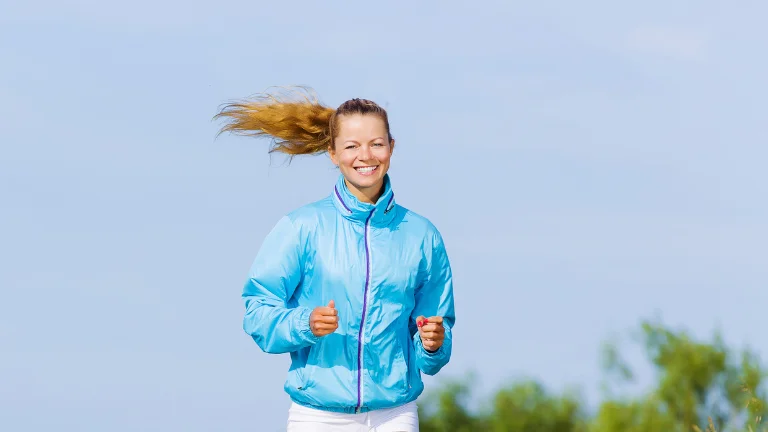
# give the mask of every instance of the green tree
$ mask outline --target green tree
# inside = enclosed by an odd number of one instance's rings
[[[534,381],[525,381],[500,389],[486,409],[478,413],[471,413],[466,404],[469,394],[469,380],[465,382],[450,382],[424,404],[420,406],[420,429],[424,432],[454,432],[473,431],[504,432],[508,431],[531,432],[586,432],[586,418],[575,395],[550,395],[543,386]]]
[[[550,395],[541,384],[533,381],[527,381],[499,390],[494,397],[493,409],[486,421],[490,426],[489,431],[498,432],[514,431],[529,432],[586,432],[586,422],[578,398],[574,395]]]
[[[576,394],[551,394],[540,384],[534,381],[520,382],[498,389],[485,410],[473,412],[466,407],[471,387],[468,382],[448,384],[426,400],[420,413],[422,430],[428,432],[466,431],[517,432],[690,432],[712,430],[723,432],[750,431],[768,431],[761,418],[766,414],[766,397],[763,387],[765,369],[755,354],[747,350],[736,352],[729,349],[717,334],[712,341],[697,341],[684,331],[675,331],[656,321],[644,321],[640,327],[640,341],[648,360],[656,370],[657,382],[647,394],[630,396],[617,395],[609,391],[595,413],[587,413]],[[607,389],[621,387],[633,380],[633,371],[622,358],[615,344],[608,344],[603,354]]]
[[[426,403],[419,405],[420,432],[470,432],[487,430],[487,425],[482,417],[471,413],[466,407],[470,391],[471,377],[464,381],[452,381],[445,383],[439,391],[426,397]]]

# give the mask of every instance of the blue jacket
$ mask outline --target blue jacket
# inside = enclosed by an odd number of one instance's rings
[[[455,321],[451,269],[441,235],[429,220],[396,204],[388,174],[384,193],[375,205],[361,202],[351,194],[341,176],[329,197],[297,209],[283,217],[266,237],[253,263],[242,294],[245,302],[244,329],[266,353],[289,353],[292,360],[284,388],[294,402],[305,406],[334,412],[351,413],[393,407],[415,400],[424,390],[421,374],[435,375],[450,360],[452,346],[451,330]],[[430,353],[423,348],[415,321],[420,316],[444,316],[445,340],[438,352]],[[328,305],[334,299],[340,324],[334,333],[318,338],[309,330],[310,314],[315,307]]]

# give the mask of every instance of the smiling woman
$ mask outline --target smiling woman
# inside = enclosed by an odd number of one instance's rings
[[[363,99],[352,99],[345,102],[335,110],[321,105],[310,89],[303,92],[296,91],[279,94],[259,95],[251,100],[227,104],[214,118],[228,118],[229,122],[220,131],[255,136],[270,136],[275,139],[271,152],[281,152],[292,156],[328,152],[333,163],[338,166],[355,197],[369,203],[374,203],[381,191],[395,143],[390,131],[387,112],[374,102]]]
[[[386,111],[371,100],[351,99],[334,109],[323,106],[309,91],[268,94],[249,100],[226,105],[215,117],[230,120],[220,131],[274,138],[272,150],[292,156],[327,152],[341,173],[331,193],[325,198],[299,208],[282,217],[263,242],[252,265],[242,293],[245,304],[244,329],[265,353],[289,353],[292,362],[284,388],[293,402],[288,414],[288,431],[418,431],[418,417],[415,402],[425,388],[420,374],[434,375],[448,363],[452,348],[452,330],[455,320],[451,268],[441,234],[428,219],[396,204],[388,171],[395,142],[391,134]]]

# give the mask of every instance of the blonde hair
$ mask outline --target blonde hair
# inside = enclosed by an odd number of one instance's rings
[[[392,138],[390,131],[387,112],[373,101],[355,98],[342,103],[337,109],[329,108],[321,103],[312,89],[304,87],[290,87],[281,92],[262,93],[245,100],[226,104],[213,119],[225,118],[227,122],[218,133],[229,132],[241,135],[273,138],[273,147],[268,151],[285,153],[292,157],[297,155],[318,154],[328,151],[339,131],[341,116],[356,114],[369,114],[378,116],[384,121],[390,142]]]

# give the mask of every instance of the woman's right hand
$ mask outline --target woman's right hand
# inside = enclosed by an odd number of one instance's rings
[[[333,333],[338,327],[338,313],[335,308],[335,304],[332,299],[326,307],[318,307],[313,310],[310,316],[310,327],[313,334],[318,337],[324,336]]]

